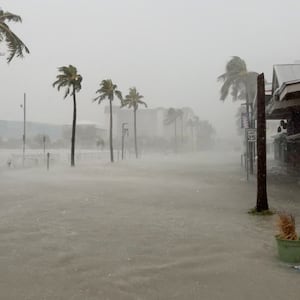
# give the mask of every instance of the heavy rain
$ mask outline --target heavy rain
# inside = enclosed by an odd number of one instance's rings
[[[290,0],[259,1],[135,0],[59,0],[2,0],[0,4],[0,96],[1,100],[0,121],[0,300],[72,300],[205,299],[210,300],[299,299],[300,267],[300,80],[299,2]]]

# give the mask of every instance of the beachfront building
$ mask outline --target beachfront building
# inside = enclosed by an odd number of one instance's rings
[[[272,88],[271,97],[266,96],[266,118],[269,120],[278,120],[278,134],[275,135],[274,145],[275,151],[275,157],[276,159],[286,163],[290,166],[296,167],[300,166],[300,64],[283,64],[279,65],[274,65],[273,71]]]
[[[95,123],[96,122],[87,121],[83,120],[85,121],[78,121],[76,125],[76,145],[80,148],[94,148],[98,146],[99,142],[103,141],[107,138],[107,133],[106,129],[103,129],[100,125]],[[72,125],[68,124],[67,125],[63,125],[63,139],[66,141],[70,141],[71,137]]]
[[[199,142],[201,138],[204,142],[207,134],[211,135],[211,125],[206,121],[201,121],[196,118],[195,114],[191,108],[187,107],[180,108],[182,113],[176,120],[176,122],[166,122],[168,115],[168,108],[139,108],[137,112],[137,134],[141,147],[160,148],[168,148],[175,144],[175,131],[176,133],[176,142],[179,148],[189,150],[196,147]],[[132,140],[134,132],[133,121],[133,109],[121,108],[114,105],[112,109],[113,115],[113,136],[115,141],[115,145],[119,148],[122,137],[122,123],[128,130],[128,140]],[[109,123],[110,113],[109,106],[105,106],[105,123],[107,126],[107,132],[109,132]]]

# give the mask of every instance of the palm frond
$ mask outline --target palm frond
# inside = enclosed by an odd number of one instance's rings
[[[10,21],[17,22],[22,22],[22,18],[18,15],[16,15],[12,13],[8,12],[4,12],[4,11],[0,9],[0,23],[3,23],[7,21],[10,22]]]
[[[122,101],[123,100],[121,91],[117,90],[115,90],[115,95]],[[116,85],[116,87],[117,87],[117,86]]]
[[[137,103],[140,104],[144,105],[147,109],[148,106],[147,103],[143,102],[145,101],[138,100]]]
[[[77,68],[72,65],[68,65],[70,66],[63,66],[58,68],[58,71],[61,73],[56,76],[56,80],[52,85],[53,87],[57,86],[58,92],[62,87],[66,88],[64,96],[65,99],[68,95],[72,95],[75,93],[80,91],[82,86],[81,87],[82,79],[83,79],[81,75],[77,73]]]
[[[7,62],[9,63],[16,56],[22,58],[24,57],[24,53],[29,53],[29,50],[22,40],[13,32],[5,22],[9,22],[11,21],[16,22],[20,22],[22,21],[21,17],[8,12],[4,12],[0,9],[0,41],[5,41],[7,46],[8,52]]]

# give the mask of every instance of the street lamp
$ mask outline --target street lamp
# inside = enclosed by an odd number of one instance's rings
[[[24,97],[23,104],[20,105],[20,106],[23,110],[23,117],[24,115],[23,124],[23,165],[24,167],[25,159],[25,155],[26,139],[26,93],[24,93]]]
[[[125,126],[129,123],[124,122],[123,124],[122,122],[122,161],[124,158],[124,143],[125,135],[129,136],[128,135],[128,128],[125,128]]]

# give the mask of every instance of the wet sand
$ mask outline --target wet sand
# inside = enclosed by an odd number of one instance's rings
[[[247,210],[255,205],[256,191],[254,182],[247,183],[240,169],[238,155],[235,162],[231,156],[228,163],[222,162],[224,155],[201,154],[178,159],[173,156],[147,158],[143,160],[118,162],[114,164],[81,164],[74,169],[56,166],[48,172],[43,169],[9,170],[1,171],[0,194],[0,299],[8,300],[13,299],[43,300],[62,299],[129,299],[232,299],[299,299],[300,273],[278,262],[274,238],[274,217],[255,217],[247,214]],[[300,187],[294,183],[275,183],[269,185],[269,202],[273,208],[285,208],[296,213],[296,222],[300,223]]]

